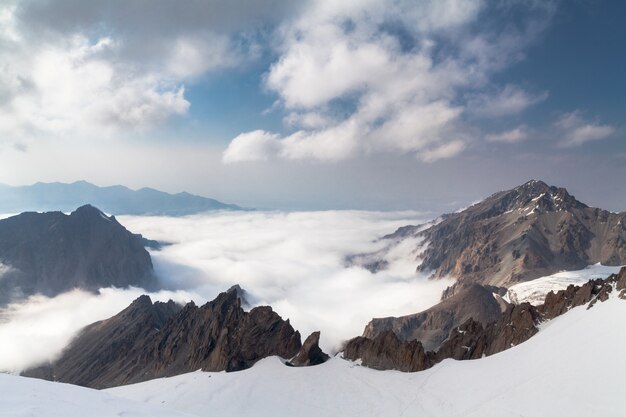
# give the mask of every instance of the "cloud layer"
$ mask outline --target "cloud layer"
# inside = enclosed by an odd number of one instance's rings
[[[427,280],[427,275],[416,275],[416,241],[404,243],[384,255],[391,265],[389,270],[374,274],[360,267],[345,265],[347,255],[376,251],[389,244],[376,239],[402,225],[427,220],[416,212],[387,213],[354,211],[328,211],[323,212],[269,212],[227,213],[176,218],[123,217],[119,220],[130,229],[156,239],[170,241],[175,244],[152,254],[156,269],[172,289],[182,289],[202,294],[208,299],[235,284],[239,284],[250,293],[253,305],[268,304],[306,335],[315,330],[322,330],[322,345],[329,350],[337,349],[342,341],[362,333],[363,327],[373,317],[406,314],[427,308],[439,300],[441,292],[451,282]]]
[[[376,240],[402,225],[419,223],[427,218],[415,212],[326,211],[322,212],[265,212],[219,213],[178,218],[121,216],[119,220],[130,230],[157,239],[174,243],[152,254],[155,269],[169,290],[150,295],[153,300],[186,302],[192,299],[200,305],[235,284],[239,284],[249,293],[251,305],[270,305],[306,337],[311,331],[322,330],[322,347],[328,351],[336,351],[344,340],[361,334],[365,325],[373,317],[407,314],[423,310],[438,302],[442,291],[451,281],[430,279],[416,273],[416,248],[420,242],[407,240],[382,253],[390,265],[388,270],[374,274],[363,268],[346,264],[346,256],[358,253],[368,253],[385,248],[389,242]],[[55,358],[82,326],[115,315],[143,292],[139,289],[104,289],[98,294],[74,291],[52,298],[37,296],[0,313],[0,370],[16,371]]]
[[[81,328],[96,321],[108,318],[125,308],[136,298],[145,292],[141,289],[102,289],[98,295],[76,290],[51,298],[40,296],[34,296],[22,303],[10,305],[7,309],[0,311],[0,372],[19,372],[30,367],[50,361],[57,357]],[[188,301],[199,296],[180,292],[162,292],[150,295],[153,301],[165,301],[172,299],[180,303]]]

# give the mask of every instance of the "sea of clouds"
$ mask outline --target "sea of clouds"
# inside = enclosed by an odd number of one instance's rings
[[[431,217],[415,212],[323,211],[307,212],[251,211],[247,212],[219,212],[180,217],[119,216],[118,220],[131,231],[169,244],[151,254],[156,272],[163,284],[164,290],[150,295],[153,300],[204,303],[236,283],[245,289],[251,305],[269,305],[306,337],[311,331],[322,330],[321,346],[328,352],[337,352],[343,341],[360,334],[370,318],[414,313],[435,305],[449,280],[428,280],[427,275],[415,273],[420,242],[414,238],[390,246],[390,240],[380,238],[401,226],[427,222]],[[110,317],[127,306],[144,291],[136,288],[124,289],[107,288],[95,294],[77,290],[51,298],[35,295],[24,302],[11,305],[0,313],[0,370],[14,372],[55,358],[83,326]],[[379,251],[390,267],[375,273],[345,260],[351,255]]]

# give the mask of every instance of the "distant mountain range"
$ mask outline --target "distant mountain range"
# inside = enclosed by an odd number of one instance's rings
[[[239,206],[232,204],[226,204],[214,199],[198,196],[184,192],[172,194],[149,188],[142,188],[138,190],[132,190],[124,186],[119,185],[104,187],[100,187],[85,181],[79,181],[69,184],[56,182],[52,183],[38,183],[28,186],[11,186],[0,184],[0,213],[15,213],[27,211],[59,211],[68,212],[82,205],[89,204],[96,206],[105,212],[116,215],[128,214],[133,215],[162,215],[179,216],[214,210],[243,210]]]

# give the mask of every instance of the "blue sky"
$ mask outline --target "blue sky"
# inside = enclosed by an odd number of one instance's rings
[[[619,1],[355,0],[343,2],[320,0],[293,2],[283,0],[174,2],[169,0],[95,2],[75,0],[11,0],[0,5],[0,182],[12,184],[85,179],[101,185],[121,183],[133,187],[149,186],[170,191],[185,190],[249,206],[284,208],[345,208],[443,210],[454,208],[535,177],[567,188],[584,201],[614,210],[626,210],[626,83],[622,77],[626,72],[626,4]]]

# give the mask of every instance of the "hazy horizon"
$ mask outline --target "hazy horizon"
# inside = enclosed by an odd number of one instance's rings
[[[486,198],[495,193],[513,188],[533,179],[544,181],[551,186],[563,187],[558,184],[547,182],[540,178],[529,178],[522,182],[510,185],[505,188],[493,189],[489,191],[486,186],[476,187],[479,191],[472,193],[467,193],[448,200],[444,198],[434,201],[417,201],[414,205],[406,202],[394,205],[382,204],[339,202],[329,202],[325,204],[308,204],[300,202],[263,200],[258,204],[254,205],[257,200],[247,200],[243,197],[242,201],[250,201],[250,203],[228,200],[217,195],[208,193],[195,193],[185,189],[173,189],[167,190],[144,186],[130,187],[122,183],[99,184],[81,179],[69,182],[59,181],[37,181],[32,183],[18,184],[12,184],[0,183],[0,185],[5,185],[13,187],[31,186],[39,183],[50,184],[54,183],[69,184],[84,182],[100,187],[123,186],[135,191],[145,188],[149,188],[172,194],[187,192],[203,197],[215,199],[223,203],[236,204],[243,208],[256,210],[295,211],[356,210],[389,212],[418,211],[435,216],[442,214],[459,210],[467,207]],[[616,212],[626,211],[626,203],[622,206],[619,199],[606,199],[594,192],[595,188],[575,187],[565,188],[580,201],[590,206]],[[608,201],[607,206],[601,205]]]

